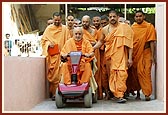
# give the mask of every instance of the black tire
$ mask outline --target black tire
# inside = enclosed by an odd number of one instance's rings
[[[94,92],[92,96],[93,100],[92,98],[93,102],[93,103],[97,103],[97,99],[98,95],[97,92],[98,94],[97,90],[97,88],[94,95]]]
[[[63,100],[61,95],[59,94],[58,93],[58,87],[56,90],[55,103],[57,107],[58,108],[62,108],[63,106]]]
[[[85,96],[84,94],[84,104],[86,108],[91,108],[92,106],[92,91],[90,86],[88,92]]]

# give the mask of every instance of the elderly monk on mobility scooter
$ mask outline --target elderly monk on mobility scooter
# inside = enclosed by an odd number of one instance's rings
[[[66,99],[74,99],[84,97],[84,103],[85,107],[91,107],[92,105],[92,99],[93,97],[93,102],[98,100],[95,99],[97,95],[92,95],[97,88],[97,85],[94,79],[92,70],[91,63],[90,62],[94,60],[94,51],[92,46],[88,40],[84,39],[83,38],[82,28],[80,27],[76,27],[73,31],[73,38],[71,38],[68,40],[66,42],[61,51],[61,55],[62,59],[65,59],[66,61],[67,62],[63,63],[61,69],[62,79],[60,83],[56,92],[56,105],[58,108],[63,107],[63,102],[59,100],[65,100],[66,103]],[[72,61],[75,56],[75,55],[79,55],[77,59],[75,61],[78,59],[79,59],[79,63],[75,64],[78,66],[74,67],[73,61]],[[76,78],[74,78],[73,74],[76,74]],[[95,87],[93,87],[93,84],[95,84]],[[58,97],[62,96],[61,97],[61,98]]]

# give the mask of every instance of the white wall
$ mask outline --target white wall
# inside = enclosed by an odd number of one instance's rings
[[[157,4],[156,5],[156,16],[155,14],[156,23],[155,23],[157,34],[157,58],[156,75],[156,98],[160,100],[165,100],[166,92],[166,69],[165,71],[166,67],[166,4],[162,2]]]

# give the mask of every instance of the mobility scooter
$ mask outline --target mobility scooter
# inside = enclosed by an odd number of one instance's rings
[[[73,51],[68,54],[68,57],[70,57],[70,61],[72,70],[71,77],[71,84],[69,85],[63,83],[59,83],[58,88],[57,87],[56,92],[55,101],[57,108],[63,108],[65,103],[66,103],[67,99],[77,99],[82,98],[84,101],[84,106],[88,108],[92,107],[92,101],[93,103],[97,102],[97,94],[96,96],[97,91],[95,94],[92,94],[92,89],[89,83],[78,84],[77,77],[77,72],[79,67],[80,61],[83,55],[82,52],[77,51]]]

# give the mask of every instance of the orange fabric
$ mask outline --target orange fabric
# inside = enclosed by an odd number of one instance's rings
[[[140,85],[142,89],[142,91],[146,96],[150,96],[152,92],[151,74],[151,68],[152,64],[150,58],[151,60],[151,52],[150,48],[144,49],[145,43],[151,41],[155,41],[156,39],[156,32],[153,25],[145,21],[144,20],[142,24],[133,23],[132,28],[135,34],[134,36],[133,49],[133,70],[131,71],[137,71],[136,75],[132,76],[134,77],[138,76],[138,78]]]
[[[55,44],[54,47],[48,47],[48,52],[50,56],[52,56],[60,53],[58,46],[58,44]]]
[[[73,36],[73,29],[70,30],[67,26],[66,28],[66,35],[67,39],[74,37]]]
[[[126,80],[128,76],[127,71],[125,70],[114,70],[110,71],[110,73],[109,84],[111,92],[113,92],[114,96],[118,98],[121,97],[125,96],[124,95],[124,91],[125,92],[127,88],[126,85]]]
[[[133,48],[133,32],[131,28],[127,25],[125,24],[121,24],[119,23],[117,27],[106,36],[105,41],[106,46],[105,51],[105,56],[107,61],[108,58],[108,61],[106,62],[110,63],[109,69],[110,70],[109,83],[110,90],[113,92],[114,96],[120,98],[118,97],[123,97],[127,87],[126,86],[126,80],[128,76],[127,72],[128,66],[127,68],[128,52],[125,47]]]
[[[102,28],[99,28],[97,31],[97,39],[99,40],[101,38],[102,32]],[[104,43],[99,49],[103,51],[104,51],[105,47]]]
[[[83,41],[84,40],[79,40],[81,41],[75,41],[76,46],[77,50],[77,51],[81,51],[82,49],[82,45],[81,45]]]
[[[97,42],[97,32],[95,29],[95,34],[93,35],[90,34],[87,30],[83,29],[83,38],[91,42]],[[99,71],[100,68],[100,53],[98,48],[96,51],[95,49],[95,56],[97,60],[97,65]],[[98,72],[98,71],[97,70],[97,72]]]
[[[100,65],[98,79],[97,84],[98,82],[98,95],[100,99],[103,98],[103,89],[102,88],[104,88],[106,90],[110,89],[109,88],[108,81],[108,77],[106,72],[105,63],[104,54],[104,50],[105,46],[103,45],[100,49],[99,47],[100,57]],[[102,28],[99,28],[97,31],[97,38],[100,39],[102,34]]]
[[[132,26],[132,28],[135,34],[134,37],[133,42],[134,40],[133,45],[134,46],[133,50],[134,66],[136,66],[137,62],[138,64],[139,56],[141,56],[144,50],[145,43],[151,41],[155,41],[156,39],[156,33],[154,28],[152,24],[148,23],[145,20],[143,23],[139,25],[140,24],[134,23]]]
[[[128,93],[132,93],[134,91],[139,91],[141,89],[140,86],[137,74],[137,71],[134,69],[133,71],[133,66],[129,68],[128,71],[128,77],[126,82],[127,90],[126,92]]]
[[[75,38],[70,38],[65,44],[61,52],[62,56],[63,54],[67,54],[72,51],[82,51],[83,54],[88,53],[94,52],[93,51],[93,49],[91,45],[88,40],[84,39],[83,39],[78,43],[73,39]],[[82,57],[80,64],[79,70],[77,74],[80,76],[78,77],[79,83],[88,82],[89,82],[90,78],[92,74],[92,70],[91,68],[90,61],[94,58],[88,58]],[[67,84],[71,84],[71,73],[70,64],[71,63],[67,62],[63,64],[62,69],[62,73],[64,77],[64,83]]]
[[[83,38],[84,38],[90,41],[91,42],[96,42],[97,40],[97,36],[95,31],[94,35],[91,35],[87,30],[83,29]]]
[[[95,56],[97,60],[96,65],[98,69],[95,74],[95,76],[94,76],[96,81],[98,85],[98,89],[101,88],[101,78],[99,77],[100,69],[100,54],[99,49],[96,49],[95,52]],[[89,40],[91,42],[97,42],[98,40],[98,35],[97,30],[92,27],[91,28],[95,30],[95,31],[94,35],[93,35],[87,31],[88,30],[83,29],[83,38]],[[103,92],[98,93],[101,95],[102,93]],[[101,91],[101,90],[102,89],[98,90]]]
[[[42,54],[46,56],[47,64],[47,79],[49,80],[50,84],[50,93],[51,91],[54,96],[55,94],[55,92],[57,87],[60,80],[59,72],[60,70],[59,66],[60,64],[60,54],[57,54],[52,56],[48,55],[48,47],[50,43],[51,42],[55,44],[58,44],[59,49],[61,50],[66,40],[65,34],[66,32],[65,26],[64,25],[57,27],[54,25],[49,25],[44,32],[43,37],[42,35],[41,43],[43,51]]]

